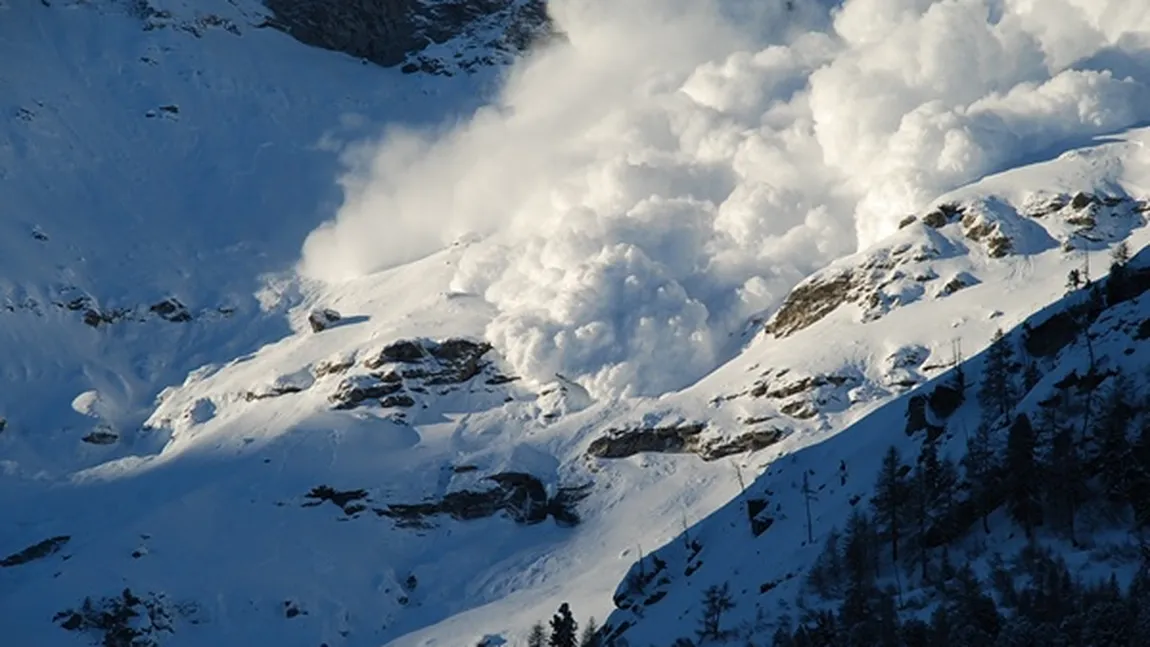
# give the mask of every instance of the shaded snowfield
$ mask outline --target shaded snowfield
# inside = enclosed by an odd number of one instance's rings
[[[911,383],[935,376],[959,337],[967,355],[1061,295],[1067,270],[1083,262],[1061,242],[1093,248],[1093,267],[1104,268],[1107,246],[1131,232],[1136,250],[1147,240],[1129,208],[1089,244],[1063,216],[1028,217],[1023,206],[1081,190],[1145,200],[1150,189],[1145,130],[1120,131],[1145,117],[1145,27],[1132,3],[1065,4],[1062,24],[1025,2],[850,2],[833,17],[818,3],[766,4],[760,22],[733,24],[706,2],[613,4],[576,0],[554,4],[573,42],[515,70],[500,101],[457,128],[410,129],[469,109],[486,81],[404,77],[245,26],[255,10],[222,3],[172,4],[177,16],[212,10],[235,20],[242,32],[150,30],[122,11],[65,3],[19,5],[7,0],[0,11],[0,102],[7,118],[0,141],[0,293],[13,310],[0,312],[1,369],[0,502],[16,522],[0,527],[0,552],[6,555],[53,535],[73,536],[61,555],[0,571],[0,630],[31,645],[77,644],[77,637],[52,624],[53,613],[128,586],[190,604],[164,645],[472,645],[486,633],[514,638],[568,600],[580,618],[606,618],[616,586],[638,555],[662,546],[730,500],[747,483],[782,456],[811,446],[821,465],[847,458],[858,474],[900,428],[883,406],[910,388],[890,357],[915,355]],[[579,526],[519,525],[502,516],[412,530],[368,511],[348,520],[335,504],[302,507],[312,486],[368,490],[372,504],[410,503],[481,485],[484,475],[528,471],[550,488],[592,483]],[[318,375],[325,360],[352,358],[348,375],[367,375],[363,362],[399,338],[490,340],[492,370],[524,380],[490,385],[481,378],[420,394],[402,419],[377,405],[336,412],[330,400],[344,376]],[[890,260],[924,244],[940,250],[890,280],[879,318],[853,303],[783,340],[763,335],[749,317],[771,311],[807,274]],[[785,438],[768,449],[707,463],[693,455],[640,454],[619,460],[588,458],[585,450],[609,428],[706,421],[708,439],[777,426]],[[948,199],[979,205],[1013,242],[1016,253],[995,259],[956,222],[935,231],[920,222],[895,231],[900,219]],[[122,321],[91,328],[64,302],[86,292],[101,309],[143,309],[172,295],[196,315],[190,322]],[[978,177],[1098,132],[1114,140],[944,194]],[[759,384],[820,375],[848,376],[846,385],[777,398],[752,395]],[[802,559],[793,520],[771,535],[780,570]],[[312,306],[334,307],[347,317],[339,326],[313,335],[304,321]],[[310,232],[339,206],[340,152],[351,165],[335,224]],[[407,133],[364,146],[382,123],[407,124]],[[79,441],[93,429],[112,429],[121,440],[105,447]],[[962,274],[978,281],[946,296],[941,285]],[[286,384],[302,390],[266,399],[248,398]],[[837,498],[818,514],[827,521],[845,510]],[[903,67],[924,47],[926,68]],[[302,279],[291,273],[303,244]],[[805,402],[811,417],[787,415]],[[286,601],[307,612],[285,617]]]
[[[344,56],[304,47],[275,31],[254,29],[260,14],[225,3],[168,3],[174,10],[174,25],[150,30],[121,3],[20,3],[0,8],[0,100],[4,135],[0,140],[0,259],[0,332],[6,352],[2,370],[6,395],[0,415],[48,447],[80,437],[86,421],[69,410],[72,398],[95,387],[103,396],[108,422],[128,433],[146,417],[155,393],[205,362],[227,360],[287,333],[282,308],[299,300],[289,275],[304,235],[339,203],[333,178],[341,167],[340,149],[349,141],[371,134],[378,120],[432,122],[467,104],[483,80],[425,80],[365,65]],[[198,319],[187,325],[125,323],[92,329],[79,324],[83,313],[54,306],[84,296],[102,311],[147,308],[166,297],[177,297]],[[178,27],[205,13],[232,19],[241,35],[216,27],[203,28],[201,38]],[[24,469],[39,469],[30,454]]]

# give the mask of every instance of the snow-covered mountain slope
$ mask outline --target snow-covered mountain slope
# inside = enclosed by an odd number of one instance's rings
[[[934,444],[939,456],[955,465],[969,453],[968,445],[988,416],[977,384],[986,378],[989,353],[982,353],[876,409],[835,434],[799,437],[783,454],[762,466],[766,471],[737,498],[633,567],[615,593],[616,607],[602,637],[604,644],[670,644],[699,635],[707,589],[728,591],[734,606],[723,609],[720,629],[730,643],[771,644],[780,629],[788,636],[797,622],[814,626],[811,615],[835,607],[812,589],[810,573],[817,560],[826,560],[832,534],[841,539],[852,515],[870,509],[887,446],[898,452],[907,468],[921,469],[926,446]],[[1050,461],[1051,421],[1068,426],[1084,465],[1106,465],[1104,441],[1092,427],[1116,398],[1132,404],[1118,420],[1137,434],[1144,427],[1150,328],[1147,317],[1150,259],[1145,248],[1126,265],[1125,292],[1114,301],[1101,290],[1076,289],[1016,325],[1004,326],[1011,361],[1009,379],[1021,391],[1009,414],[990,435],[991,450],[1001,456],[1008,451],[1007,427],[1015,415],[1028,418],[1039,430],[1037,455],[1044,465]],[[977,493],[964,480],[955,493],[967,507],[966,526],[944,530],[954,535],[932,539],[934,579],[944,564],[971,565],[992,597],[991,572],[1005,560],[1021,571],[1026,548],[1053,551],[1086,586],[1113,578],[1124,588],[1145,564],[1145,545],[1140,533],[1131,532],[1128,514],[1108,501],[1084,500],[1069,534],[1058,519],[1048,519],[1031,542],[1005,505],[995,509],[983,533],[968,503]],[[941,579],[926,580],[904,562],[890,565],[883,546],[882,586],[898,587],[898,615],[928,619],[948,588]],[[1000,189],[1013,174],[1020,179],[1038,168],[1004,175],[989,182]],[[914,529],[907,529],[906,551],[914,551]],[[955,389],[960,371],[967,386],[965,396]],[[1145,232],[1137,232],[1130,240],[1145,246]],[[1016,602],[1000,599],[998,604],[1018,610]],[[920,317],[921,325],[945,324]],[[1044,503],[1051,494],[1038,491]],[[939,509],[930,513],[946,519]]]
[[[339,198],[331,179],[339,172],[341,143],[366,135],[366,126],[384,119],[417,124],[439,119],[476,101],[485,78],[457,79],[450,84],[361,64],[358,60],[302,46],[276,31],[254,28],[252,11],[234,3],[172,4],[169,19],[158,26],[134,13],[131,3],[20,3],[0,8],[3,134],[0,144],[0,255],[4,260],[0,291],[5,380],[3,410],[11,434],[5,454],[28,472],[66,470],[74,457],[84,463],[103,459],[81,451],[57,466],[38,462],[58,451],[23,452],[25,442],[44,450],[73,444],[96,424],[71,411],[71,398],[93,389],[100,390],[99,416],[117,432],[130,434],[147,415],[158,386],[175,383],[204,362],[228,360],[288,332],[279,305],[292,303],[292,292],[277,293],[263,276],[291,270],[302,238]]]
[[[618,584],[642,553],[672,554],[683,532],[724,535],[739,488],[799,454],[865,471],[873,437],[902,434],[902,396],[946,370],[957,354],[977,354],[997,328],[1011,328],[1062,296],[1066,274],[1088,255],[1098,269],[1117,240],[1144,247],[1148,131],[1135,129],[1092,142],[1082,136],[1137,122],[1143,84],[1126,78],[1072,74],[1053,90],[1030,79],[1064,74],[1056,60],[984,84],[995,100],[940,118],[945,164],[912,173],[923,151],[891,132],[888,175],[850,174],[875,148],[820,148],[814,129],[845,146],[842,117],[827,113],[826,77],[887,60],[861,28],[819,2],[766,4],[754,35],[769,42],[811,28],[790,50],[741,51],[760,42],[715,19],[704,2],[683,18],[650,2],[606,13],[620,24],[587,29],[596,2],[556,3],[573,41],[510,75],[500,99],[459,128],[385,137],[381,146],[350,147],[343,205],[334,224],[312,231],[335,208],[339,154],[378,126],[448,122],[477,104],[491,75],[427,79],[302,45],[260,24],[264,10],[248,2],[149,3],[172,16],[140,15],[117,3],[6,3],[0,8],[0,59],[10,115],[0,144],[3,394],[0,398],[0,503],[13,521],[0,529],[0,633],[26,645],[74,644],[116,631],[116,622],[91,620],[83,600],[133,607],[138,638],[166,645],[473,645],[484,636],[512,641],[566,600],[582,618],[607,616]],[[934,194],[1024,158],[1064,136],[1083,147],[1047,162],[993,176],[937,198]],[[652,618],[669,626],[693,600],[678,578]],[[790,519],[768,530],[784,560],[806,558]],[[1017,150],[990,145],[985,123],[999,118],[1015,127]],[[326,307],[342,314],[332,326],[313,333],[308,314]],[[855,233],[873,243],[798,282],[854,245]],[[845,510],[837,497],[818,513],[827,519]],[[634,636],[666,638],[645,620]],[[853,222],[854,207],[882,217]],[[950,87],[947,100],[978,101]],[[718,559],[707,579],[728,577]],[[1018,82],[1013,100],[993,94]],[[723,550],[747,547],[734,534]]]

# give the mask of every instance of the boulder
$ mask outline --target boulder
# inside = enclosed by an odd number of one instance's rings
[[[327,329],[342,318],[339,312],[332,309],[315,309],[310,312],[308,318],[308,322],[313,332],[317,333]]]

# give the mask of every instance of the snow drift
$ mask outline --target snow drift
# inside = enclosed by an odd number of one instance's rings
[[[432,131],[388,131],[380,140],[348,151],[343,204],[333,220],[312,233],[304,245],[301,272],[326,282],[358,277],[420,257],[464,236],[479,237],[458,266],[452,290],[480,294],[497,309],[485,334],[527,378],[547,379],[557,372],[579,380],[596,396],[659,393],[691,383],[727,355],[732,337],[752,314],[774,306],[799,279],[836,257],[874,241],[942,193],[990,173],[1064,149],[1081,138],[1127,127],[1150,118],[1150,19],[1141,0],[770,0],[635,0],[552,0],[551,12],[568,40],[538,52],[511,71],[497,100],[466,122]]]

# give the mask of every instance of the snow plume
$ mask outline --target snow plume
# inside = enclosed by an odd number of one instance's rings
[[[301,267],[308,276],[331,281],[360,276],[427,254],[464,235],[477,235],[451,288],[481,294],[498,309],[486,333],[526,377],[547,380],[560,373],[579,380],[595,395],[651,394],[683,386],[714,366],[750,314],[775,306],[797,280],[837,256],[873,242],[944,191],[1090,135],[1114,131],[1150,117],[1150,16],[1142,0],[551,0],[551,12],[569,40],[535,54],[511,72],[499,99],[464,123],[435,132],[394,132],[350,154],[351,169],[343,180],[347,200],[334,220],[310,235]]]

